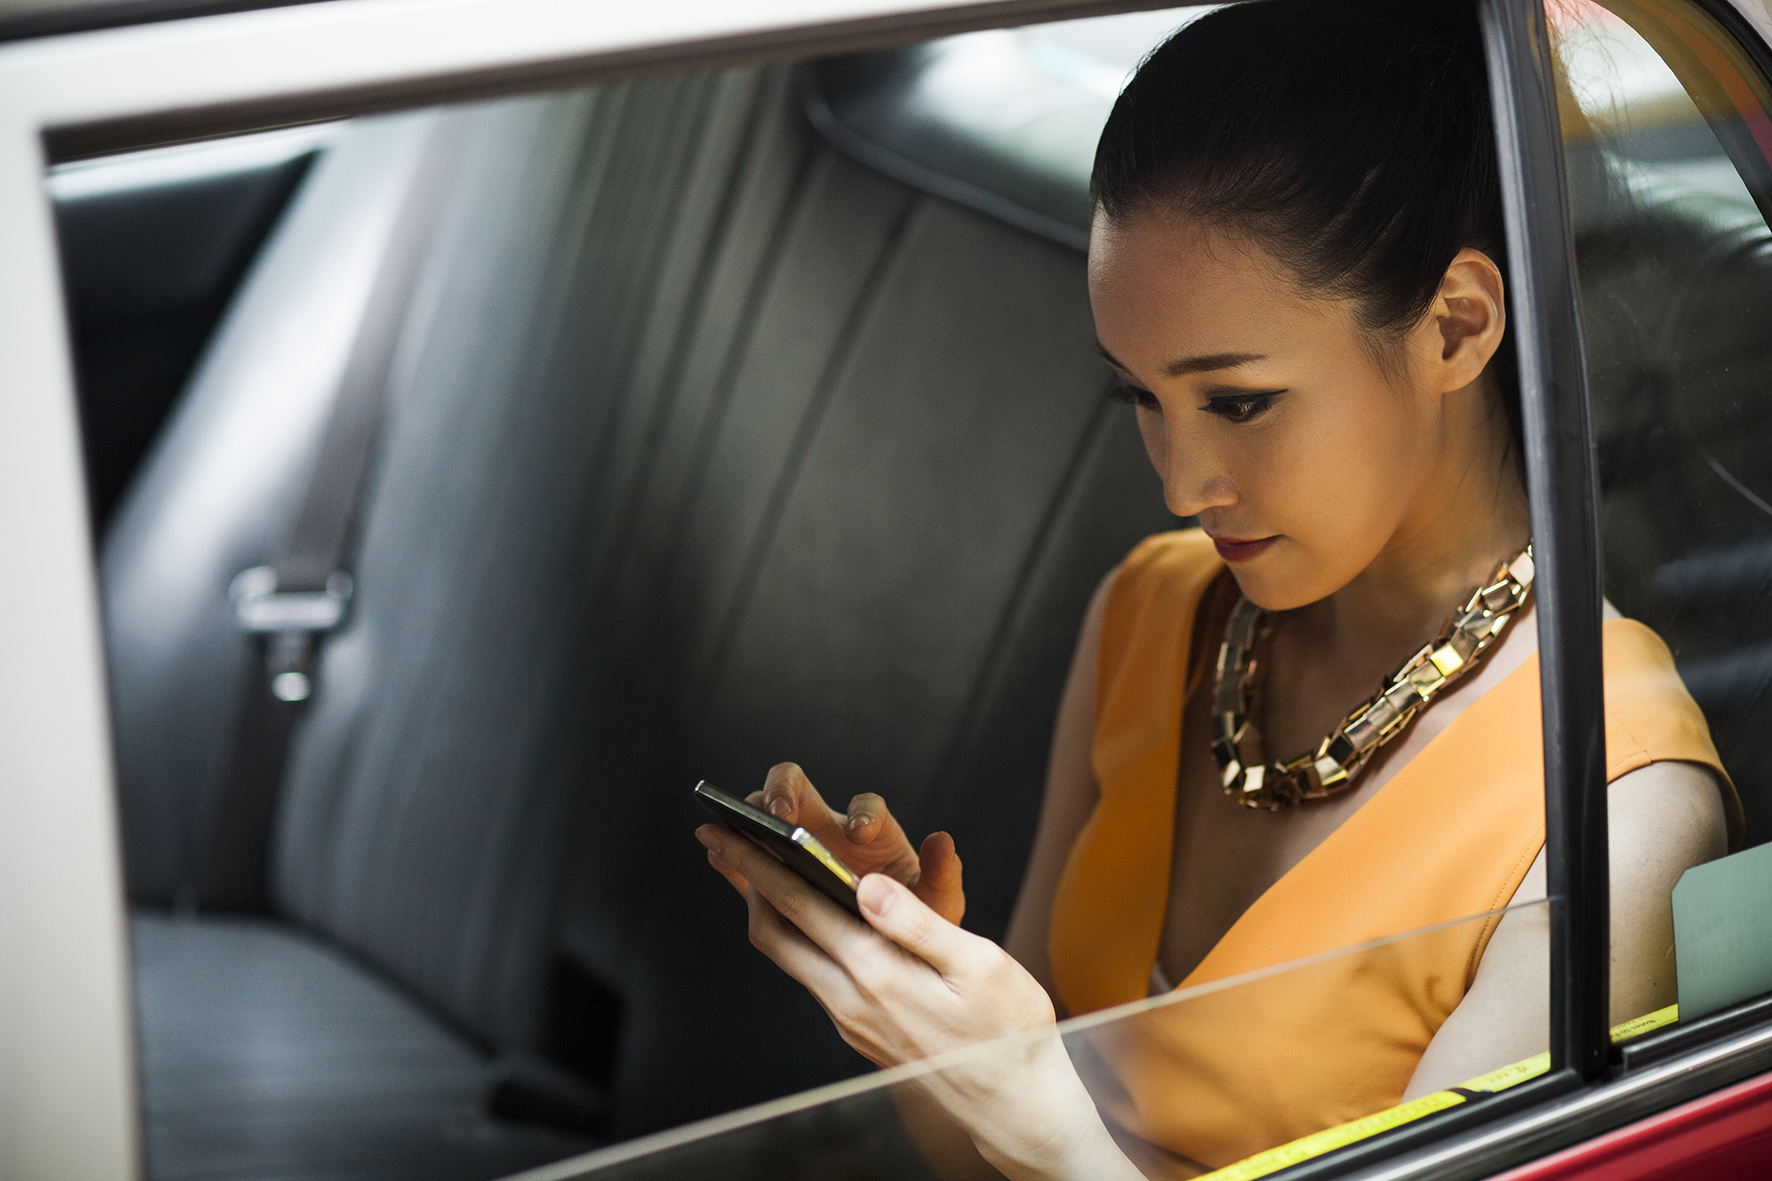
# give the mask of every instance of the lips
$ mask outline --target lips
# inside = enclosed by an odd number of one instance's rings
[[[1214,545],[1220,556],[1228,563],[1236,563],[1250,560],[1264,552],[1278,539],[1277,535],[1264,538],[1251,540],[1225,539],[1214,538]]]

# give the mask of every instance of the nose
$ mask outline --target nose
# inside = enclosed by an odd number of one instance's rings
[[[1195,424],[1183,425],[1184,414],[1145,411],[1140,413],[1140,425],[1148,454],[1163,483],[1165,504],[1178,517],[1196,517],[1208,509],[1232,507],[1238,500],[1237,488],[1215,456],[1203,431]]]

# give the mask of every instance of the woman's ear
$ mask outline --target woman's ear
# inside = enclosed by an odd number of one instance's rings
[[[1493,261],[1483,252],[1467,247],[1460,250],[1448,268],[1422,326],[1424,348],[1435,391],[1443,393],[1460,389],[1475,381],[1499,347],[1505,327],[1505,297],[1501,274]]]

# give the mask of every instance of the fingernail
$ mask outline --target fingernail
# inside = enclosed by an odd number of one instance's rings
[[[721,844],[721,839],[717,829],[711,825],[702,825],[695,830],[696,839],[711,851],[719,848]]]
[[[894,903],[897,892],[888,880],[877,874],[870,874],[864,878],[858,890],[859,901],[864,908],[877,916],[884,916]]]
[[[720,857],[716,851],[710,848],[707,853],[707,858],[710,865],[717,869],[725,868],[726,864]]]
[[[784,820],[789,818],[792,812],[792,804],[786,797],[778,797],[769,803],[769,811],[776,817]]]
[[[850,818],[848,824],[848,830],[853,833],[858,831],[873,821],[873,817],[866,813],[861,813]]]

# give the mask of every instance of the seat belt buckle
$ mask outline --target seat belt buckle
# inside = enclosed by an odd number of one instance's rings
[[[265,637],[265,664],[271,694],[282,701],[293,703],[306,700],[312,693],[311,672],[317,637],[336,629],[342,622],[355,585],[349,574],[338,570],[329,575],[323,589],[311,591],[277,591],[277,571],[269,565],[245,569],[231,582],[229,594],[238,628],[247,635]]]

